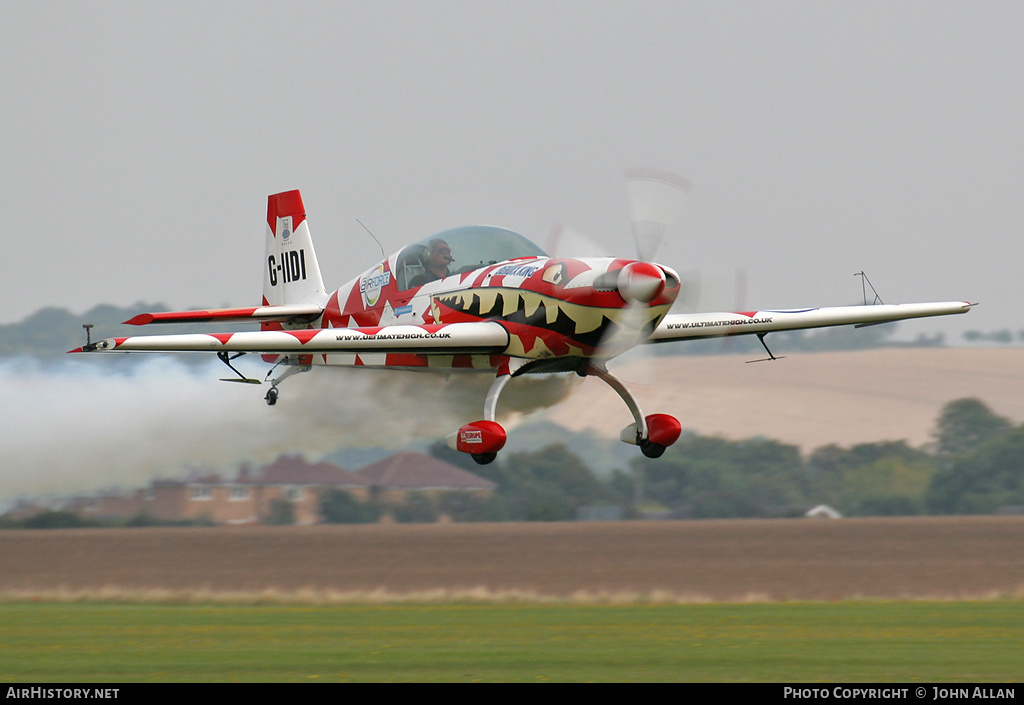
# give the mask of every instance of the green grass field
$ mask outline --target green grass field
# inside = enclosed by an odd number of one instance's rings
[[[1018,601],[946,602],[855,602],[829,603],[646,605],[513,604],[424,604],[320,606],[0,602],[0,681],[15,682],[266,681],[271,682],[401,681],[831,681],[972,681],[1015,682],[1024,677],[1019,647],[1024,641],[1024,604]]]

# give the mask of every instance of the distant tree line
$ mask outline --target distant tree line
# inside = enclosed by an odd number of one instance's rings
[[[1024,344],[1024,330],[1018,330],[1016,336],[1008,329],[1002,329],[997,331],[985,332],[974,330],[970,330],[963,333],[963,337],[966,341],[974,343],[1004,345],[1012,344],[1015,340]]]
[[[768,439],[730,440],[693,434],[685,435],[657,461],[637,456],[628,467],[599,480],[564,444],[555,444],[531,453],[507,453],[489,466],[476,466],[471,459],[437,442],[430,450],[435,456],[497,482],[499,491],[487,499],[449,498],[432,504],[424,498],[421,515],[429,519],[444,512],[457,521],[557,521],[575,519],[580,507],[607,504],[625,507],[627,518],[660,511],[665,516],[703,518],[798,516],[814,505],[826,504],[849,516],[944,514],[986,514],[1024,509],[1024,429],[993,413],[983,402],[972,398],[952,401],[942,409],[933,432],[933,442],[917,449],[902,441],[885,441],[842,447],[832,444],[817,448],[804,459],[796,446]]]

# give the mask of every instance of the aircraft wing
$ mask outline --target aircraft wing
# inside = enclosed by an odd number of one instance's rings
[[[968,311],[973,304],[961,301],[884,305],[871,305],[737,312],[668,314],[650,336],[649,342],[666,342],[688,339],[701,339],[741,335],[754,335],[775,332],[845,325],[865,326],[914,318],[960,314]]]
[[[377,353],[400,352],[422,354],[499,354],[509,346],[509,333],[500,323],[490,321],[446,324],[414,325],[397,325],[378,327],[280,330],[250,332],[137,336],[101,340],[69,352],[237,352],[275,354]]]

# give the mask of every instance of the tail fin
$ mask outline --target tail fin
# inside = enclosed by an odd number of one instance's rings
[[[266,246],[264,266],[263,305],[308,304],[325,304],[327,296],[306,220],[306,213],[299,190],[295,190],[272,195],[268,197]]]

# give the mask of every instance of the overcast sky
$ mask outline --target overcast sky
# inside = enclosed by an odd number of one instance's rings
[[[686,211],[660,261],[727,282],[745,271],[747,290],[720,294],[716,308],[772,308],[857,303],[861,293],[853,272],[865,269],[886,302],[963,299],[983,304],[947,329],[957,338],[963,329],[1024,328],[1015,304],[1024,298],[1024,3],[1017,2],[439,2],[0,2],[0,129],[5,237],[0,323],[14,322],[45,305],[82,312],[100,303],[162,302],[173,308],[258,304],[267,194],[301,188],[327,285],[334,289],[381,257],[378,248],[355,220],[364,222],[390,250],[445,228],[480,222],[510,227],[543,244],[556,221],[587,233],[617,254],[632,255],[622,168],[644,165],[679,172],[693,183]],[[907,336],[938,328],[929,322],[904,324]]]

